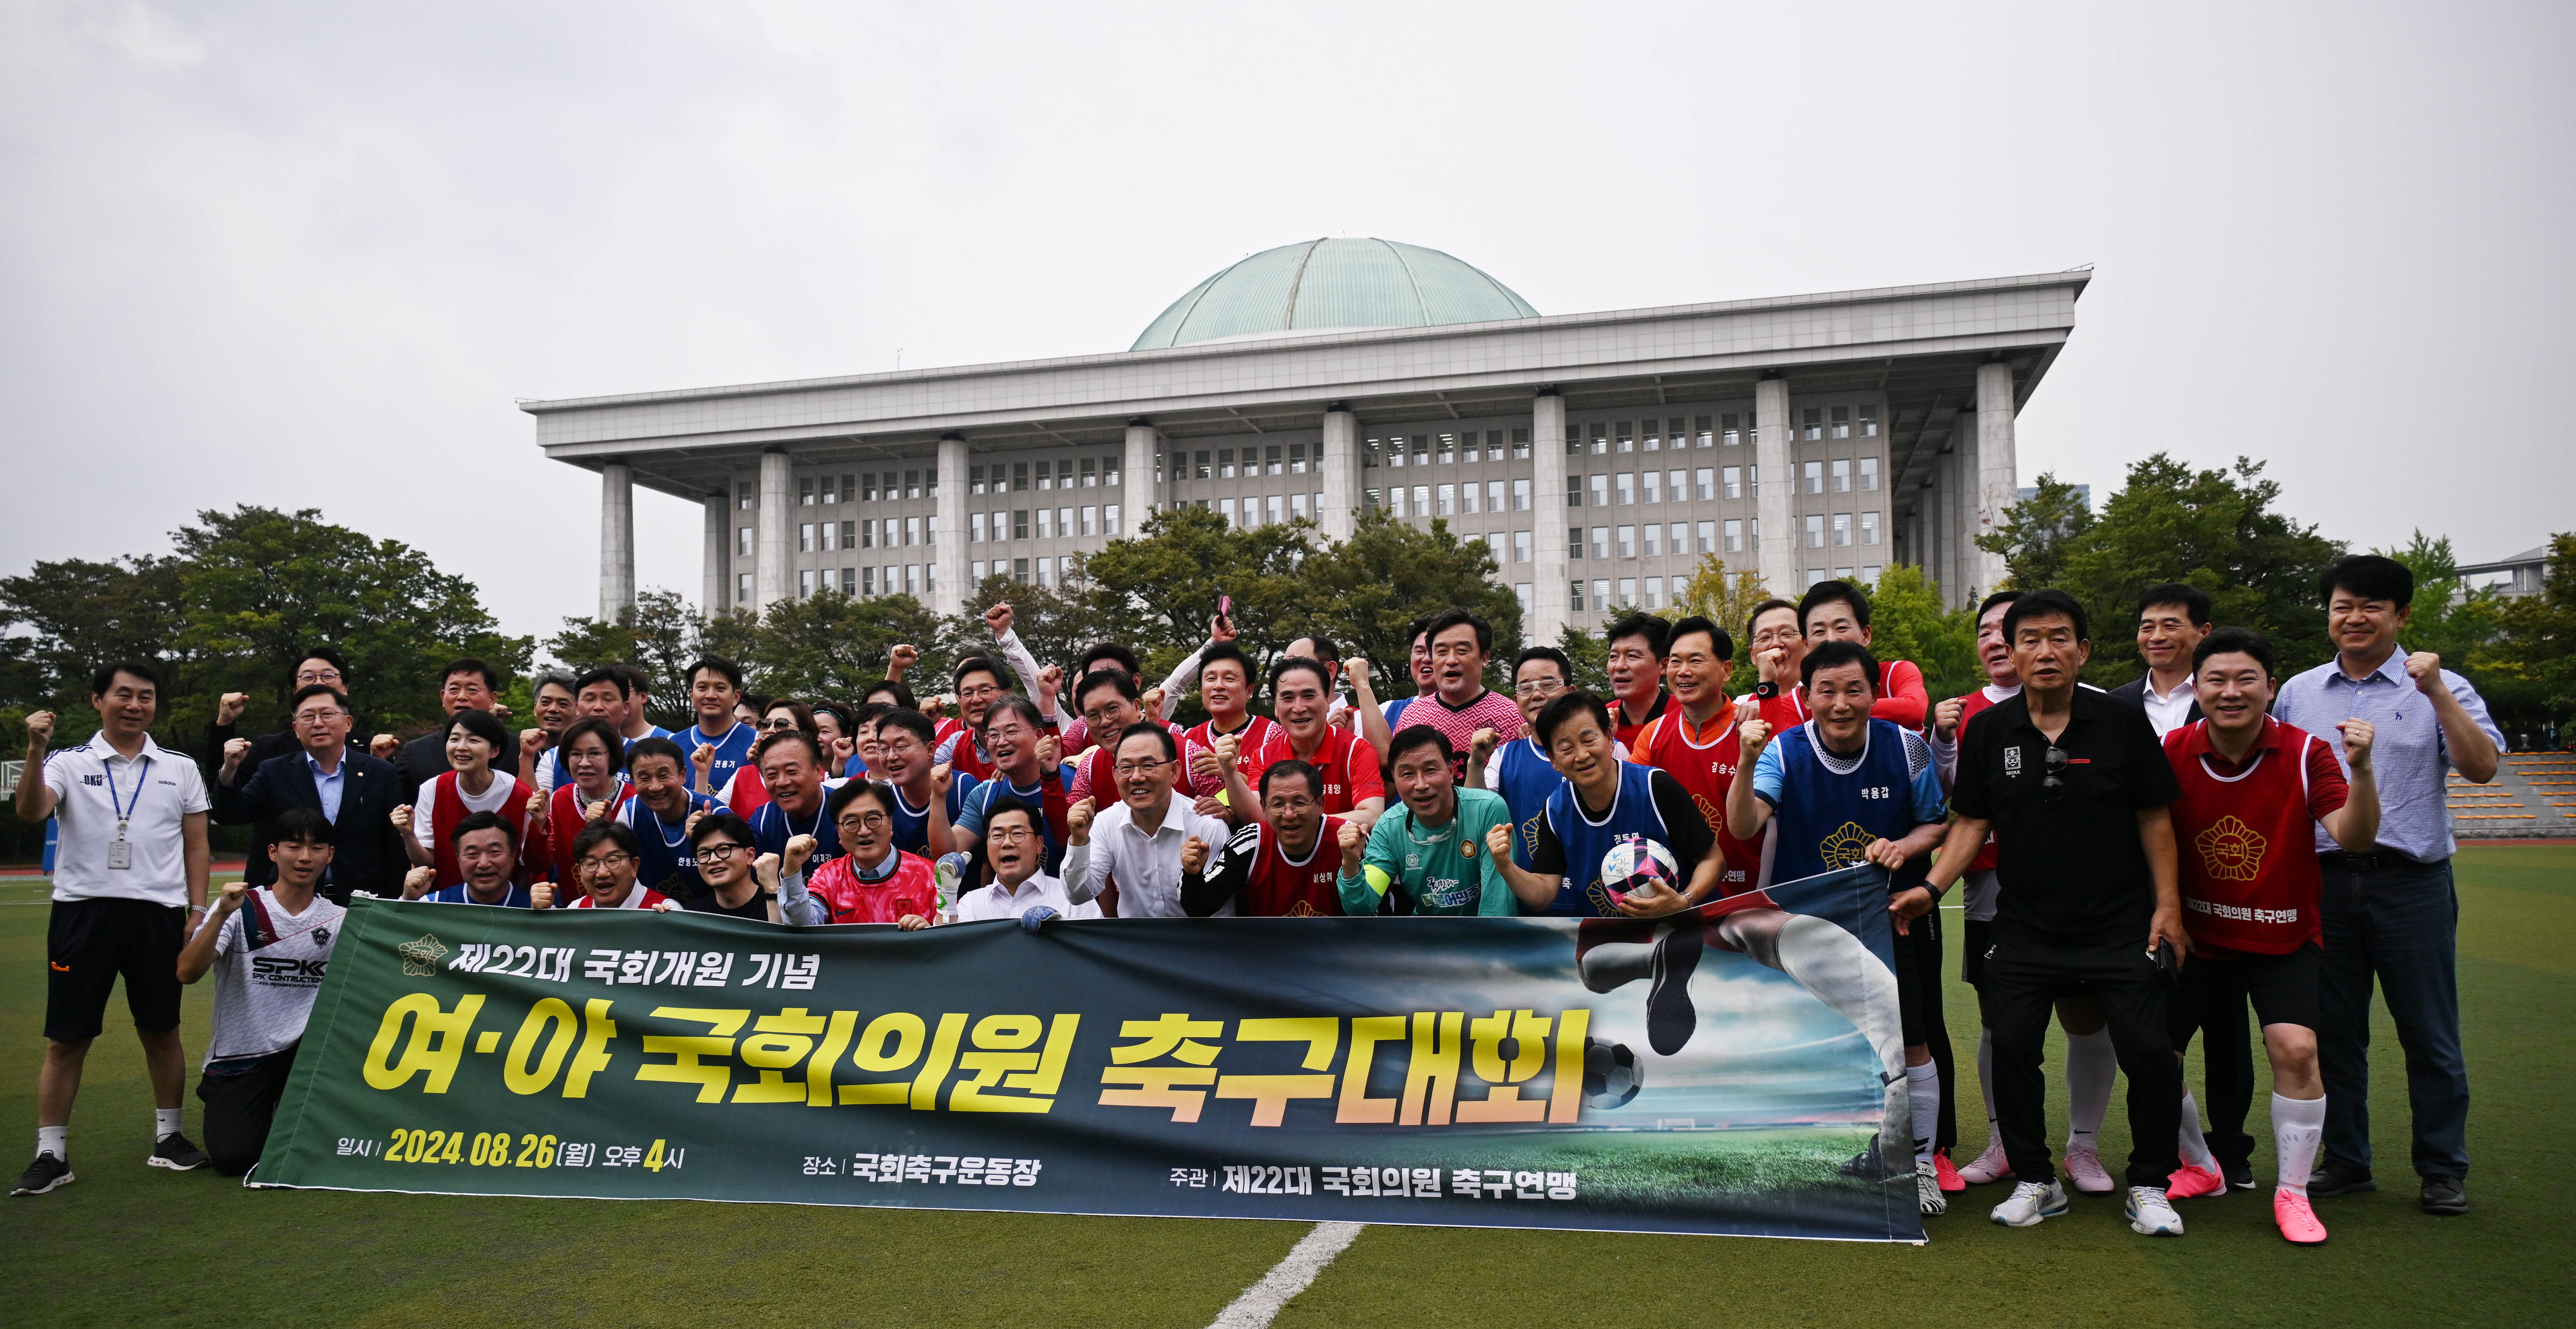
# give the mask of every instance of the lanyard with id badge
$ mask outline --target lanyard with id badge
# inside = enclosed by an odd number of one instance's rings
[[[118,795],[114,774],[101,765],[117,820],[115,837],[107,847],[105,866],[111,870],[130,870],[132,861],[132,846],[127,835],[130,819],[139,808],[141,795],[147,782],[151,758],[145,755],[138,764],[139,772],[131,805],[126,804]]]

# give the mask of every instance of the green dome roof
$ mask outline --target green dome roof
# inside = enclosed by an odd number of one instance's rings
[[[1538,313],[1521,297],[1477,268],[1439,251],[1384,240],[1339,238],[1302,242],[1253,254],[1208,278],[1167,308],[1134,343],[1132,350],[1158,349],[1226,338],[1333,329],[1419,327],[1533,317]]]

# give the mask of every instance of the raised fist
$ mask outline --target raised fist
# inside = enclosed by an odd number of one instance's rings
[[[1366,657],[1352,656],[1343,662],[1343,671],[1357,686],[1366,687],[1371,679],[1370,665]]]
[[[24,722],[28,732],[31,750],[39,752],[43,750],[55,727],[56,717],[52,711],[36,711],[27,716]]]
[[[1157,686],[1145,691],[1140,697],[1139,703],[1144,717],[1151,719],[1159,719],[1162,715],[1162,708],[1166,695],[1163,687]]]
[[[941,694],[924,700],[922,710],[927,718],[940,719],[956,708],[956,698],[954,694]]]
[[[1758,758],[1770,739],[1772,727],[1768,721],[1757,718],[1741,722],[1739,728],[1744,762],[1750,762]]]
[[[401,741],[392,734],[377,734],[372,737],[369,744],[369,754],[379,759],[391,760],[400,752]]]
[[[890,648],[886,675],[891,680],[899,681],[903,676],[920,658],[919,648],[909,643],[899,643]]]
[[[2375,734],[2375,728],[2366,720],[2354,718],[2339,722],[2337,727],[2341,735],[2347,763],[2355,772],[2369,769]]]
[[[799,873],[819,847],[817,838],[809,834],[792,836],[785,844],[783,856],[776,861],[775,866],[786,874]],[[763,860],[770,860],[772,856],[762,855]]]
[[[953,766],[948,763],[939,763],[932,768],[931,781],[934,793],[944,800],[954,782]]]
[[[1040,696],[1053,699],[1058,693],[1064,680],[1064,670],[1059,664],[1048,664],[1041,669],[1037,682],[1037,689]]]
[[[1365,839],[1362,829],[1355,821],[1344,821],[1338,829],[1337,840],[1343,872],[1355,872],[1361,866]]]
[[[692,749],[689,755],[690,765],[697,778],[696,783],[703,788],[710,779],[716,755],[715,745],[709,744],[699,744]]]
[[[780,878],[781,858],[778,854],[762,853],[751,864],[757,882],[764,893],[773,894],[777,892]]]
[[[2441,676],[2441,659],[2437,653],[2426,651],[2416,651],[2408,655],[2405,665],[2406,672],[2421,692],[2429,696],[2446,688]]]
[[[1040,738],[1037,745],[1037,753],[1042,777],[1054,775],[1058,772],[1061,760],[1061,743],[1057,736],[1049,734]]]
[[[489,713],[497,720],[504,722],[511,718],[513,713],[507,706],[496,702],[493,706],[489,708]]]
[[[541,755],[552,746],[551,736],[541,728],[532,727],[520,731],[519,738],[522,751],[531,756]]]
[[[435,870],[426,866],[411,868],[404,877],[402,898],[406,900],[417,900],[431,891],[435,883]]]
[[[1218,738],[1215,744],[1214,753],[1217,762],[1222,770],[1231,771],[1238,765],[1240,743],[1239,736],[1227,735]]]
[[[1202,871],[1207,858],[1207,845],[1195,836],[1191,836],[1186,840],[1181,853],[1181,864],[1185,873],[1196,874]]]
[[[1211,618],[1210,636],[1212,641],[1229,642],[1236,640],[1236,634],[1230,618],[1224,615],[1216,615]]]
[[[222,769],[225,776],[229,777],[238,767],[241,762],[251,750],[252,744],[250,740],[235,737],[225,742]]]
[[[408,832],[413,828],[415,810],[413,805],[404,804],[394,807],[389,815],[390,822],[399,829]]]
[[[238,692],[227,692],[222,695],[219,701],[216,724],[229,726],[238,720],[246,707],[248,698],[246,693]]]
[[[1088,834],[1096,812],[1095,800],[1087,797],[1074,803],[1067,809],[1066,820],[1068,840],[1071,845],[1087,844]]]
[[[1935,706],[1933,714],[1934,729],[1946,742],[1958,728],[1965,705],[1965,697],[1956,697],[1942,701]]]
[[[1502,823],[1498,823],[1488,828],[1485,838],[1487,850],[1497,863],[1509,860],[1512,848],[1512,826]]]
[[[546,795],[532,792],[529,797],[525,806],[526,815],[533,818],[543,815],[545,810]]]
[[[553,908],[556,895],[556,887],[551,882],[540,882],[530,886],[531,906],[533,910],[544,910]]]
[[[215,913],[218,918],[239,908],[248,896],[249,888],[246,882],[236,881],[222,886]]]
[[[1494,727],[1479,727],[1471,737],[1471,760],[1481,765],[1500,742],[1499,732]]]
[[[998,640],[1010,634],[1015,618],[1015,611],[1008,602],[997,603],[986,610],[983,617],[993,636]]]
[[[609,814],[610,806],[606,799],[592,801],[584,810],[584,822],[596,822],[604,820]]]

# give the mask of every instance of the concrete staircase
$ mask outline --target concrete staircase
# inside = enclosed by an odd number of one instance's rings
[[[2448,780],[2448,800],[2459,840],[2483,840],[2576,837],[2576,754],[2507,754],[2491,784],[2472,785],[2453,773]]]

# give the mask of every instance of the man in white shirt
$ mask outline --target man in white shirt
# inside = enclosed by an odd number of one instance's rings
[[[47,752],[56,716],[42,710],[26,717],[30,749],[14,795],[15,813],[28,824],[57,818],[59,835],[49,928],[46,1051],[38,1081],[38,1154],[11,1193],[40,1195],[74,1179],[68,1163],[68,1122],[91,1043],[100,1032],[109,995],[120,975],[144,1052],[155,1101],[155,1146],[146,1163],[184,1172],[206,1163],[206,1155],[180,1134],[183,1063],[177,959],[193,923],[205,913],[209,863],[207,822],[211,801],[196,761],[154,743],[147,730],[157,713],[158,671],[149,663],[125,660],[94,673],[92,702],[103,726],[87,743],[58,754]]]
[[[1044,907],[1067,919],[1096,919],[1103,916],[1097,901],[1073,902],[1063,881],[1040,871],[1045,847],[1039,811],[1020,799],[1004,798],[985,810],[983,842],[986,860],[993,872],[993,883],[961,894],[953,909],[957,922],[1019,919],[1030,909]]]
[[[1183,849],[1194,838],[1205,851],[1225,842],[1231,831],[1224,821],[1202,814],[1174,792],[1179,760],[1178,746],[1167,729],[1148,720],[1118,735],[1113,775],[1122,800],[1094,818],[1093,800],[1085,799],[1067,811],[1068,851],[1064,872],[1069,897],[1078,904],[1098,900],[1115,874],[1118,917],[1186,917],[1180,901]],[[1216,913],[1230,917],[1235,911],[1231,900]]]
[[[211,970],[216,974],[213,1028],[197,1094],[205,1106],[205,1136],[216,1173],[239,1177],[258,1162],[346,911],[315,892],[334,855],[333,824],[314,808],[289,808],[275,819],[274,840],[263,849],[279,870],[272,886],[227,885],[214,909],[183,950],[175,967],[179,982],[193,984]]]
[[[2197,646],[2212,631],[2213,609],[2208,594],[2182,582],[2151,587],[2141,598],[2136,633],[2137,647],[2149,671],[2140,678],[2113,689],[2110,695],[2143,708],[2159,738],[2202,717],[2196,698],[2192,661]]]

